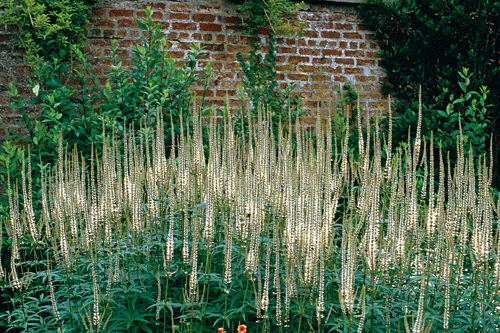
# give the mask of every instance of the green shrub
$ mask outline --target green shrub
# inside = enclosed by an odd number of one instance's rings
[[[435,0],[423,1],[407,0],[383,2],[376,0],[359,6],[358,14],[362,20],[374,33],[382,54],[382,63],[387,73],[387,82],[382,83],[382,93],[396,96],[395,113],[394,140],[396,144],[406,141],[409,126],[415,123],[418,97],[418,87],[422,85],[423,124],[422,128],[424,137],[428,138],[432,132],[439,136],[439,129],[446,128],[449,133],[458,131],[458,123],[454,120],[452,128],[448,125],[449,118],[436,110],[446,110],[450,102],[447,96],[442,95],[444,91],[458,99],[471,95],[464,93],[462,75],[458,72],[463,68],[468,68],[474,75],[468,79],[468,91],[480,92],[482,86],[487,86],[490,92],[488,96],[489,102],[496,107],[484,109],[482,120],[477,118],[467,137],[471,138],[472,132],[481,133],[482,138],[477,138],[478,142],[487,142],[487,136],[492,132],[495,145],[494,158],[500,157],[500,131],[494,131],[498,126],[500,111],[500,69],[498,65],[500,61],[499,45],[497,41],[500,31],[500,4],[495,1],[473,1],[463,0],[445,1]],[[442,141],[442,149],[451,151],[453,160],[457,157],[455,138],[440,137],[435,143],[437,147]],[[473,118],[465,114],[472,108],[455,104],[454,110],[461,113],[465,120],[464,125]],[[500,175],[499,163],[494,162],[494,174]],[[414,125],[411,130],[412,138],[416,136]],[[500,178],[496,177],[495,185],[499,185]],[[483,153],[480,148],[476,153]]]
[[[144,22],[138,21],[139,26],[147,36],[140,38],[140,44],[134,48],[133,68],[124,68],[117,60],[117,49],[113,47],[110,59],[112,63],[107,83],[101,87],[91,72],[84,56],[78,48],[72,50],[83,65],[91,79],[91,87],[85,80],[85,76],[78,71],[79,87],[74,87],[64,84],[62,74],[68,71],[68,66],[57,58],[42,62],[36,70],[38,82],[33,84],[34,99],[28,103],[42,106],[41,116],[33,122],[29,118],[21,99],[11,106],[23,114],[24,123],[30,134],[28,138],[17,135],[12,136],[11,141],[32,145],[32,165],[52,163],[56,164],[59,139],[61,135],[65,138],[65,144],[71,147],[76,146],[85,159],[89,161],[93,149],[97,150],[97,157],[101,154],[104,131],[114,131],[118,141],[122,137],[124,128],[130,126],[138,130],[142,126],[151,126],[157,109],[161,107],[166,124],[167,155],[170,150],[172,136],[180,135],[181,118],[185,127],[190,120],[188,112],[181,116],[192,102],[192,94],[189,90],[194,83],[200,82],[206,91],[211,67],[207,66],[202,79],[196,69],[197,61],[202,58],[200,45],[193,46],[184,64],[179,67],[174,59],[168,57],[165,35],[160,33],[160,26],[153,24],[150,9],[146,9],[147,17]],[[6,165],[10,162],[10,170],[13,180],[20,177],[20,161],[15,158],[10,145],[3,148],[6,155],[0,162],[0,177],[6,178]],[[18,97],[16,87],[12,87],[11,96]],[[14,158],[9,162],[8,155]],[[170,126],[171,119],[175,127]],[[34,178],[39,178],[35,171]]]
[[[85,44],[84,26],[89,23],[87,16],[98,0],[74,0],[70,1],[48,0],[5,0],[0,5],[0,21],[14,25],[17,29],[17,33],[20,39],[20,45],[25,51],[29,65],[37,67],[44,61],[48,61],[54,57],[58,57],[62,54],[66,63],[71,62],[73,58],[72,47],[83,48]]]

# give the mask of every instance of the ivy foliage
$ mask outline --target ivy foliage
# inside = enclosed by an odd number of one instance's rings
[[[84,26],[88,23],[88,14],[98,0],[7,0],[0,2],[0,21],[14,25],[20,41],[20,45],[26,53],[28,63],[33,67],[37,67],[44,61],[49,60],[55,56],[62,60],[70,61],[72,57],[71,47],[82,48],[85,44]]]
[[[248,19],[248,24],[246,28],[247,32],[255,32],[260,28],[270,28],[273,33],[290,36],[297,32],[302,33],[304,28],[304,24],[298,21],[297,15],[299,11],[304,4],[304,2],[293,2],[289,0],[231,0],[234,2],[238,3],[238,9],[247,15]]]
[[[294,123],[296,118],[304,113],[300,108],[301,102],[300,98],[293,96],[294,85],[288,85],[285,89],[281,89],[276,77],[276,51],[274,34],[271,33],[268,37],[267,53],[264,55],[260,53],[259,37],[256,34],[250,42],[252,48],[248,60],[243,59],[242,53],[237,53],[236,57],[243,71],[244,75],[242,81],[244,90],[254,106],[251,110],[251,116],[256,120],[259,108],[265,113],[269,110],[270,120],[276,138],[278,134],[278,126],[281,121],[285,121],[287,117],[291,123]],[[244,119],[248,118],[248,114],[243,114],[245,103],[239,114]]]
[[[384,2],[380,0],[370,0],[365,4],[361,4],[358,8],[359,17],[374,33],[381,51],[382,63],[387,73],[387,81],[382,84],[382,93],[396,96],[395,113],[394,140],[396,144],[406,141],[409,126],[412,126],[412,138],[416,135],[416,128],[419,86],[422,86],[423,121],[422,126],[423,135],[427,140],[434,131],[436,145],[441,144],[444,151],[450,151],[452,162],[456,153],[456,134],[459,128],[458,117],[467,126],[469,143],[480,153],[487,153],[489,144],[488,135],[499,125],[500,109],[492,105],[500,105],[500,49],[497,40],[500,33],[500,5],[499,1],[477,0],[402,0],[395,2]],[[499,144],[494,144],[497,148],[493,155],[500,156]],[[500,136],[497,130],[493,141],[498,143]],[[493,173],[500,174],[498,169]]]

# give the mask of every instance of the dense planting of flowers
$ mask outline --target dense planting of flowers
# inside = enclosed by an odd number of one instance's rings
[[[317,120],[315,144],[298,126],[288,133],[282,126],[275,141],[265,114],[259,113],[257,123],[248,123],[248,137],[235,135],[233,120],[225,119],[222,129],[212,117],[208,129],[209,156],[205,156],[200,115],[193,111],[192,128],[177,139],[169,157],[165,156],[164,125],[159,111],[156,132],[144,128],[137,134],[129,130],[121,139],[112,134],[104,142],[101,159],[81,160],[77,152],[66,151],[61,137],[58,164],[41,175],[42,212],[35,217],[29,163],[19,187],[9,181],[10,218],[4,221],[12,246],[6,291],[12,294],[11,310],[0,315],[10,326],[28,331],[107,332],[250,332],[331,332],[377,331],[394,332],[464,332],[493,331],[499,326],[500,252],[498,237],[498,213],[500,202],[489,189],[492,175],[485,158],[466,157],[461,139],[457,166],[449,166],[443,153],[420,138],[420,120],[417,126],[417,141],[394,150],[380,138],[378,125],[364,127],[359,125],[359,161],[348,154],[346,142],[339,142],[333,135],[331,118],[326,119],[326,131],[322,133],[320,116]],[[125,150],[118,149],[117,140],[123,140]]]

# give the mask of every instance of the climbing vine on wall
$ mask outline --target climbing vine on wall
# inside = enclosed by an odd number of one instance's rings
[[[289,0],[231,0],[234,2],[238,3],[238,9],[247,15],[248,18],[247,31],[251,33],[257,31],[259,27],[270,28],[274,34],[291,35],[297,32],[301,33],[304,27],[303,23],[299,22],[297,18],[297,15],[304,2],[292,2]]]

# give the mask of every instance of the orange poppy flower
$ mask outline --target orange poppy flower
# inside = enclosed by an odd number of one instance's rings
[[[240,333],[246,333],[246,327],[247,329],[246,325],[240,324],[237,329],[237,332]]]
[[[226,333],[224,329],[225,328],[220,327],[222,328],[218,328],[218,333]]]

